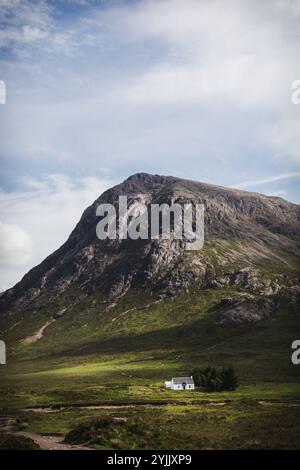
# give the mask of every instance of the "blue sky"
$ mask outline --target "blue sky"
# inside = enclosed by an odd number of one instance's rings
[[[300,77],[299,63],[300,51],[300,0],[166,0],[106,1],[88,0],[62,1],[0,0],[0,79],[7,83],[7,104],[0,106],[0,150],[1,166],[0,191],[0,290],[13,285],[30,268],[63,243],[83,211],[104,189],[139,171],[173,175],[279,196],[300,203],[299,183],[300,171],[300,106],[291,103],[291,83]]]

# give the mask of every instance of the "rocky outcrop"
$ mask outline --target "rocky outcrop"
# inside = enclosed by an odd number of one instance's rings
[[[244,295],[237,299],[223,299],[220,306],[224,309],[218,322],[221,325],[227,325],[231,324],[234,325],[244,323],[253,323],[270,318],[276,307],[276,302],[268,298],[261,297],[257,298],[254,296]]]

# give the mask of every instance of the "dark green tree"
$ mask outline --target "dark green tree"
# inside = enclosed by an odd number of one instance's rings
[[[192,374],[196,386],[204,389],[205,391],[212,392],[227,390],[231,391],[236,389],[238,385],[237,377],[233,368],[234,367],[227,367],[219,368],[208,366],[204,368],[198,368],[193,371]]]
[[[231,367],[226,367],[222,369],[221,373],[222,377],[222,382],[223,390],[235,390],[238,386],[238,382],[237,377],[233,368],[233,367],[229,366]]]

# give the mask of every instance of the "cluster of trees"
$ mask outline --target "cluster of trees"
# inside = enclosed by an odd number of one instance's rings
[[[238,386],[238,380],[233,367],[224,367],[220,368],[209,366],[208,367],[195,369],[192,373],[193,378],[196,386],[203,388],[206,391],[211,392],[224,391],[228,390],[230,391],[235,390]]]

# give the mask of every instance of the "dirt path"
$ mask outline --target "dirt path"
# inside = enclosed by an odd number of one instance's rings
[[[22,408],[21,411],[24,412],[51,413],[56,413],[61,411],[67,408],[71,408],[84,410],[111,409],[127,409],[138,408],[159,407],[174,406],[178,405],[193,406],[205,405],[216,406],[225,406],[231,403],[231,400],[225,400],[223,401],[204,401],[191,403],[185,402],[146,402],[124,403],[118,403],[114,404],[110,403],[104,404],[78,404],[54,405],[45,405],[32,407]]]
[[[49,320],[37,331],[32,335],[27,337],[21,341],[25,344],[30,344],[35,342],[42,338],[45,330],[47,327],[55,321],[55,319],[50,319],[52,320]]]
[[[26,437],[32,439],[35,443],[39,445],[42,450],[94,450],[84,446],[67,444],[63,442],[63,437],[59,435],[46,435],[30,432],[22,431],[18,430],[18,428],[14,419],[9,417],[0,417],[0,431],[17,436],[21,436]]]
[[[215,406],[219,407],[232,404],[234,401],[230,399],[226,399],[222,400],[201,400],[193,402],[179,401],[150,402],[114,403],[92,403],[80,404],[76,403],[49,405],[51,404],[22,408],[21,411],[24,412],[51,413],[56,413],[68,408],[87,410],[108,409],[112,409],[119,410],[117,409],[145,408],[150,407],[161,408],[169,406],[187,406],[191,407],[196,406]],[[273,406],[278,405],[290,407],[296,407],[300,406],[300,401],[289,401],[287,402],[275,400],[259,400],[255,401],[260,405],[265,406]]]

